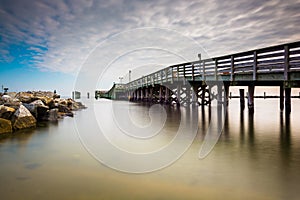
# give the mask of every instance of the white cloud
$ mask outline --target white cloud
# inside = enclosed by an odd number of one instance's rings
[[[299,12],[300,0],[271,1],[249,0],[212,0],[208,1],[204,0],[185,1],[179,0],[153,1],[127,0],[115,0],[105,1],[87,0],[37,1],[8,0],[0,2],[1,32],[1,42],[0,46],[2,50],[2,60],[10,61],[13,56],[7,53],[11,44],[27,43],[29,49],[38,53],[34,57],[34,64],[38,69],[71,73],[76,73],[88,54],[96,45],[115,34],[129,29],[143,27],[160,27],[172,29],[194,39],[204,47],[210,56],[220,55],[286,42],[300,40],[300,16]],[[186,45],[174,40],[172,48],[176,51],[186,49]],[[118,52],[118,44],[109,50]],[[193,52],[190,58],[197,58],[197,53]]]

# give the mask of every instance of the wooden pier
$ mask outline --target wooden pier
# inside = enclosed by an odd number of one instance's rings
[[[125,96],[131,101],[140,101],[169,104],[184,105],[196,104],[199,105],[210,105],[212,100],[216,99],[218,103],[226,105],[228,102],[230,86],[248,86],[248,108],[254,110],[254,96],[255,86],[276,86],[280,87],[280,109],[283,110],[285,106],[287,112],[291,112],[291,88],[296,87],[300,87],[300,41],[296,42],[269,47],[218,57],[173,65],[153,73],[132,81],[122,86],[123,97]],[[110,91],[113,97],[113,87]]]

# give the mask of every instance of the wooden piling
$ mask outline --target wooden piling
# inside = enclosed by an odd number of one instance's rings
[[[222,85],[219,85],[218,83],[217,88],[217,94],[218,92],[217,97],[218,99],[217,100],[218,106],[222,105],[223,101],[222,102],[223,98],[222,89]]]
[[[168,88],[166,86],[165,91],[165,104],[169,104],[170,92]]]
[[[286,113],[290,113],[291,111],[291,88],[285,88],[285,107]]]
[[[250,112],[253,112],[254,110],[254,94],[255,86],[253,85],[249,85],[248,88],[248,108]]]
[[[244,110],[245,106],[245,100],[244,89],[239,89],[240,97],[240,106],[241,110]]]
[[[229,84],[225,84],[224,87],[224,105],[228,106],[229,100]]]
[[[186,104],[189,105],[190,105],[191,101],[191,87],[188,85],[186,85],[186,89],[185,94],[186,92]]]
[[[177,88],[177,106],[179,106],[181,101],[181,93],[180,95],[181,91],[181,87],[178,83]]]
[[[282,111],[284,108],[284,87],[282,86],[280,86],[280,110]]]
[[[159,86],[159,102],[162,103],[163,97],[163,86]]]

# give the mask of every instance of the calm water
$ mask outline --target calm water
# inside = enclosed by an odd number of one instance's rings
[[[247,109],[241,114],[238,99],[232,99],[230,103],[224,125],[223,131],[217,143],[208,156],[203,159],[198,159],[199,151],[209,127],[209,121],[218,120],[212,115],[210,116],[208,109],[198,111],[199,121],[199,128],[195,139],[190,147],[181,158],[171,165],[155,172],[143,174],[134,174],[119,172],[103,165],[87,151],[81,140],[93,137],[94,127],[90,123],[95,116],[112,142],[129,151],[141,151],[142,153],[155,150],[172,140],[176,134],[180,123],[186,116],[184,109],[166,109],[167,118],[163,129],[152,135],[141,131],[141,137],[149,137],[140,144],[126,140],[124,135],[118,134],[117,127],[110,117],[109,113],[111,102],[107,100],[102,100],[95,102],[96,115],[92,108],[77,112],[74,118],[66,118],[56,124],[49,124],[34,130],[30,130],[0,139],[0,191],[2,199],[243,199],[299,199],[300,167],[300,126],[299,119],[300,99],[293,99],[291,116],[287,116],[279,111],[278,99],[256,99],[256,110],[253,116],[249,115]],[[150,121],[148,106],[123,102],[116,102],[115,114],[122,113],[122,108],[129,108],[129,113],[134,123],[141,127],[147,127]],[[77,133],[75,123],[80,123],[81,127],[85,127],[84,131]],[[160,120],[161,115],[156,116],[156,112],[150,109],[150,114]],[[112,160],[121,158],[110,157],[110,152],[102,151]],[[159,125],[154,123],[152,129]]]

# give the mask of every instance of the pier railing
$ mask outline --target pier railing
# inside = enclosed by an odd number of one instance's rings
[[[267,76],[273,74],[276,74],[276,81],[285,81],[294,80],[295,77],[290,78],[290,74],[296,72],[300,72],[300,41],[291,43],[264,48],[218,57],[173,65],[130,82],[125,85],[125,88],[129,89],[134,89],[150,85],[168,83],[172,83],[178,81],[220,81],[218,80],[229,81],[241,80],[248,81],[255,81],[263,79],[273,80],[274,76]]]

